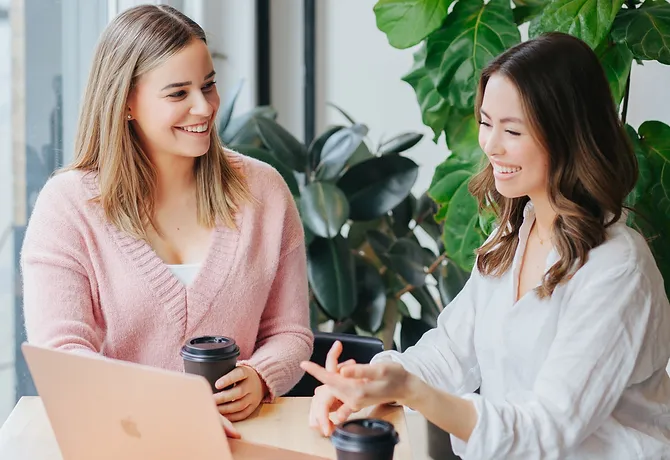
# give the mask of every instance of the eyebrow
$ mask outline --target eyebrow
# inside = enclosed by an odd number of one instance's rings
[[[168,89],[181,87],[191,85],[193,81],[186,81],[184,82],[178,82],[169,84],[162,88],[161,91]],[[207,80],[213,77],[216,73],[214,70],[205,76],[204,80]]]
[[[519,118],[515,117],[505,117],[500,120],[501,123],[510,122],[518,123],[520,124],[524,124],[523,120]],[[480,109],[481,114],[490,119],[491,117],[482,109]]]

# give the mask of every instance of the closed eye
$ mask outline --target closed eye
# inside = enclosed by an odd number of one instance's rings
[[[484,121],[480,121],[479,124],[487,127],[491,127],[492,126],[488,123]]]
[[[506,130],[506,132],[514,136],[520,136],[520,133],[518,132],[513,131],[509,130]]]

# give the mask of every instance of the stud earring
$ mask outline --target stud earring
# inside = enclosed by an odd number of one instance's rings
[[[132,115],[128,114],[127,117],[128,120],[131,120],[132,119]]]

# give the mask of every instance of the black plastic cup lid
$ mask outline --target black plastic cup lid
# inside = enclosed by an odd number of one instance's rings
[[[377,419],[355,419],[343,423],[337,426],[334,433],[331,436],[331,441],[336,449],[349,452],[365,452],[374,451],[384,447],[393,446],[399,442],[399,437],[392,424],[386,421]]]
[[[196,361],[211,361],[224,360],[239,356],[240,352],[239,348],[234,339],[221,336],[203,336],[188,340],[181,350],[181,357]]]

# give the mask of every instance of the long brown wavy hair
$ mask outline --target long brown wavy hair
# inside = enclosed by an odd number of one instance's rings
[[[97,173],[101,195],[95,200],[101,204],[106,216],[117,228],[141,239],[147,239],[147,229],[153,225],[154,199],[156,175],[153,165],[142,148],[132,125],[126,118],[128,94],[142,75],[157,67],[186,47],[193,40],[207,41],[205,33],[199,25],[174,8],[166,5],[141,5],[127,10],[115,17],[103,32],[96,49],[83,100],[75,144],[75,162],[64,170],[73,169]],[[241,202],[253,199],[241,171],[232,165],[220,141],[215,124],[211,129],[209,151],[196,159],[194,168],[198,222],[211,228],[219,222],[229,227],[235,226],[235,214]]]
[[[621,218],[625,199],[635,185],[638,175],[637,159],[618,114],[604,71],[596,55],[583,41],[564,33],[549,33],[515,46],[497,57],[484,69],[479,83],[475,111],[478,122],[485,88],[492,75],[501,75],[509,79],[518,89],[525,114],[534,136],[549,154],[549,167],[547,193],[549,202],[557,214],[552,227],[552,238],[560,260],[548,270],[536,292],[540,298],[551,296],[556,286],[567,280],[588,261],[588,252],[605,241],[607,227]],[[477,197],[481,209],[492,208],[498,219],[498,231],[477,252],[477,268],[484,275],[500,276],[510,268],[518,245],[518,235],[528,197],[505,198],[496,189],[490,162],[469,183],[470,192]]]

